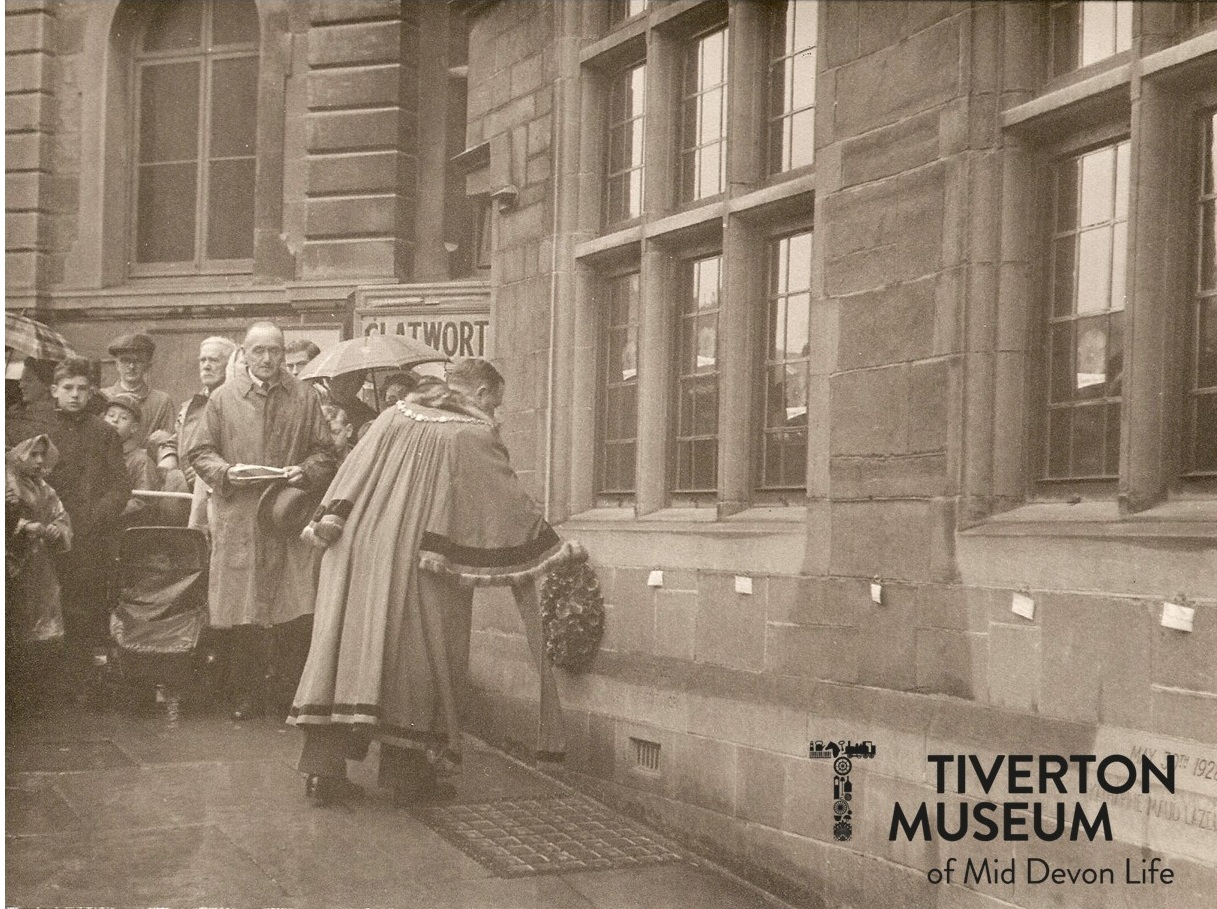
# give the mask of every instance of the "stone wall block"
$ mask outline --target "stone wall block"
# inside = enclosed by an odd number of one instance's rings
[[[6,193],[6,210],[37,210],[45,204],[42,199],[43,183],[39,173],[34,172],[26,172],[14,173],[10,172],[5,175]]]
[[[328,194],[344,192],[354,193],[385,192],[396,191],[399,153],[395,151],[317,156],[308,158],[308,189],[311,194]]]
[[[369,20],[380,18],[395,19],[402,14],[402,0],[312,0],[310,7],[310,21],[315,24]]]
[[[831,462],[832,483],[831,488],[834,500],[865,499],[876,497],[928,497],[945,495],[951,490],[945,454],[937,453],[908,456],[835,457]]]
[[[978,696],[977,686],[984,690],[987,676],[987,636],[940,628],[923,628],[916,630],[916,686],[922,691],[946,694],[954,697],[971,699]]]
[[[1042,713],[1067,719],[1135,728],[1142,726],[1150,709],[1152,606],[1144,601],[1119,598],[1091,597],[1059,593],[1035,593],[1036,617],[1042,628]]]
[[[344,65],[348,66],[363,63],[397,63],[400,56],[402,43],[401,22],[391,20],[350,23],[314,28],[309,31],[308,52],[308,62],[311,67]]]
[[[853,684],[859,680],[859,628],[839,625],[789,625],[769,624],[766,637],[764,671],[769,673]]]
[[[891,501],[887,502],[839,502],[832,505],[833,544],[831,557],[833,574],[862,578],[879,577],[886,580],[924,581],[928,579],[931,542],[931,511],[929,503],[916,501]]]
[[[675,751],[671,767],[673,776],[675,797],[683,801],[729,815],[734,814],[736,805],[735,784],[737,770],[736,745],[714,739],[683,735],[674,737]]]
[[[908,34],[907,27],[908,3],[858,3],[859,54],[864,57],[897,43]]]
[[[824,16],[824,34],[821,38],[819,51],[823,56],[825,69],[830,69],[856,59],[859,53],[859,3],[830,3],[825,5]]]
[[[839,136],[856,135],[939,105],[960,93],[962,80],[961,65],[961,24],[955,20],[949,20],[924,30],[904,41],[842,66],[837,78],[836,128]],[[876,78],[882,78],[883,91],[873,91]]]
[[[767,580],[766,618],[768,622],[804,624],[818,624],[826,621],[826,599],[825,595],[826,579],[817,577],[795,576],[770,576]]]
[[[833,769],[830,760],[804,758],[786,762],[786,776],[784,790],[785,801],[781,828],[800,836],[826,842],[833,842],[832,819]]]
[[[18,213],[6,212],[5,217],[5,235],[6,249],[29,249],[40,246],[38,234],[39,218],[38,214],[33,212],[22,212]]]
[[[8,96],[5,98],[6,132],[28,132],[49,130],[54,120],[54,101],[50,95],[42,92],[35,92]]]
[[[884,368],[852,371],[835,375],[830,379],[832,432],[829,449],[833,455],[883,455],[902,454],[907,451],[909,425],[907,371],[903,365]],[[874,407],[876,401],[887,402],[883,408]]]
[[[11,133],[5,135],[5,168],[7,173],[22,171],[34,171],[38,169],[50,149],[49,137],[44,133]]]
[[[843,370],[889,364],[924,358],[932,353],[935,318],[935,300],[936,282],[933,277],[841,298],[839,302],[839,324],[838,369]]]
[[[46,80],[50,57],[43,51],[33,53],[10,54],[5,57],[5,93],[34,91],[42,88]]]
[[[739,818],[777,828],[781,827],[785,803],[785,788],[786,764],[791,759],[769,752],[740,746],[737,750],[736,814]]]
[[[952,392],[956,390],[957,382],[953,381],[957,369],[951,361],[937,360],[909,365],[908,370],[908,418],[909,435],[907,447],[910,452],[932,452],[945,450],[949,434],[955,427],[948,424],[948,413]]]
[[[842,187],[849,187],[892,176],[931,162],[939,156],[939,113],[928,111],[891,125],[843,142],[841,155]]]
[[[655,597],[654,648],[655,655],[671,657],[693,661],[697,613],[697,593],[688,591],[658,590]]]
[[[694,658],[698,661],[757,671],[763,669],[765,649],[765,597],[763,588],[759,589],[755,578],[752,596],[734,593],[734,575],[704,572],[698,577],[698,613],[696,622]]]
[[[1217,699],[1208,694],[1168,689],[1155,686],[1151,690],[1151,703],[1152,731],[1165,735],[1201,742],[1217,742]]]
[[[883,287],[896,282],[913,280],[936,271],[942,266],[943,250],[945,169],[936,164],[872,185],[831,195],[825,199],[825,291],[832,296],[839,296]]]
[[[399,139],[399,111],[389,110],[351,111],[311,114],[307,121],[307,145],[310,152],[341,151],[356,149],[367,149],[390,150],[397,147]]]
[[[1142,628],[1149,624],[1151,637],[1153,674],[1151,680],[1154,685],[1191,690],[1217,696],[1217,660],[1217,602],[1192,600],[1187,604],[1195,609],[1193,632],[1187,633],[1161,627],[1160,620],[1162,607],[1160,599],[1145,605],[1150,622],[1141,621]]]
[[[309,199],[307,205],[307,232],[310,237],[359,236],[387,236],[393,233],[397,216],[397,198],[393,196],[366,196],[358,198],[335,198]]]
[[[883,590],[882,604],[877,606],[872,603],[862,606],[863,614],[858,623],[854,654],[858,663],[858,684],[906,692],[916,687],[916,588],[900,584],[885,584]]]
[[[396,243],[393,239],[369,240],[354,241],[323,241],[307,242],[304,247],[302,261],[305,276],[315,278],[340,278],[381,276],[388,277],[395,275],[396,255]]]
[[[989,636],[988,685],[990,702],[999,707],[1029,713],[1037,713],[1042,702],[1041,687],[1042,674],[1041,659],[1041,628],[1035,625],[1010,625],[996,623],[990,626]]]
[[[5,39],[5,48],[7,53],[42,48],[46,45],[47,35],[53,19],[47,10],[13,15],[12,6],[6,6],[6,13],[4,25]]]
[[[364,69],[314,70],[309,72],[307,86],[308,107],[313,110],[382,105],[387,106],[394,105],[399,101],[401,70],[398,64],[381,64]]]

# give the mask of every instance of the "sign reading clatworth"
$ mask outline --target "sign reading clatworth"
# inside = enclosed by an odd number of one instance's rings
[[[355,293],[355,329],[365,335],[373,333],[401,335],[418,341],[453,359],[474,357],[488,359],[493,357],[493,322],[491,314],[489,285],[479,282],[452,282],[441,284],[380,286],[357,289]]]

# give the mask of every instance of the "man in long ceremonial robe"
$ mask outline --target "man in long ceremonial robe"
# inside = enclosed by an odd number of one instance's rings
[[[381,743],[380,781],[404,801],[426,795],[435,784],[435,768],[453,769],[461,763],[460,694],[468,661],[473,587],[485,585],[511,585],[541,680],[539,754],[564,751],[556,684],[544,658],[535,578],[558,564],[586,557],[578,544],[560,541],[514,473],[492,417],[503,396],[503,377],[486,361],[466,360],[450,368],[447,385],[428,385],[383,412],[343,463],[304,536],[324,547],[311,646],[290,718],[305,731],[299,770],[308,775],[306,793],[322,805],[346,792],[345,760],[364,756],[371,736]]]

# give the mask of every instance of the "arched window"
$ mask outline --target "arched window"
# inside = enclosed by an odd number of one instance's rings
[[[133,59],[135,112],[132,246],[130,254],[132,274],[234,273],[253,270],[255,149],[257,106],[259,17],[253,0],[180,0],[156,5],[138,38]]]

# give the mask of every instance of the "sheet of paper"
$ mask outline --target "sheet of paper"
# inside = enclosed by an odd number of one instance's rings
[[[1011,611],[1017,615],[1029,620],[1034,620],[1034,615],[1035,605],[1034,601],[1030,596],[1020,593],[1014,593],[1012,597]]]
[[[1194,608],[1164,601],[1161,625],[1165,627],[1186,632],[1193,632]]]
[[[870,584],[870,596],[873,603],[877,605],[882,605],[882,584],[876,581]]]
[[[752,578],[748,576],[741,576],[737,575],[735,578],[735,589],[736,593],[750,595],[753,593]]]
[[[648,576],[647,585],[651,587],[663,587],[663,570],[652,570]]]

